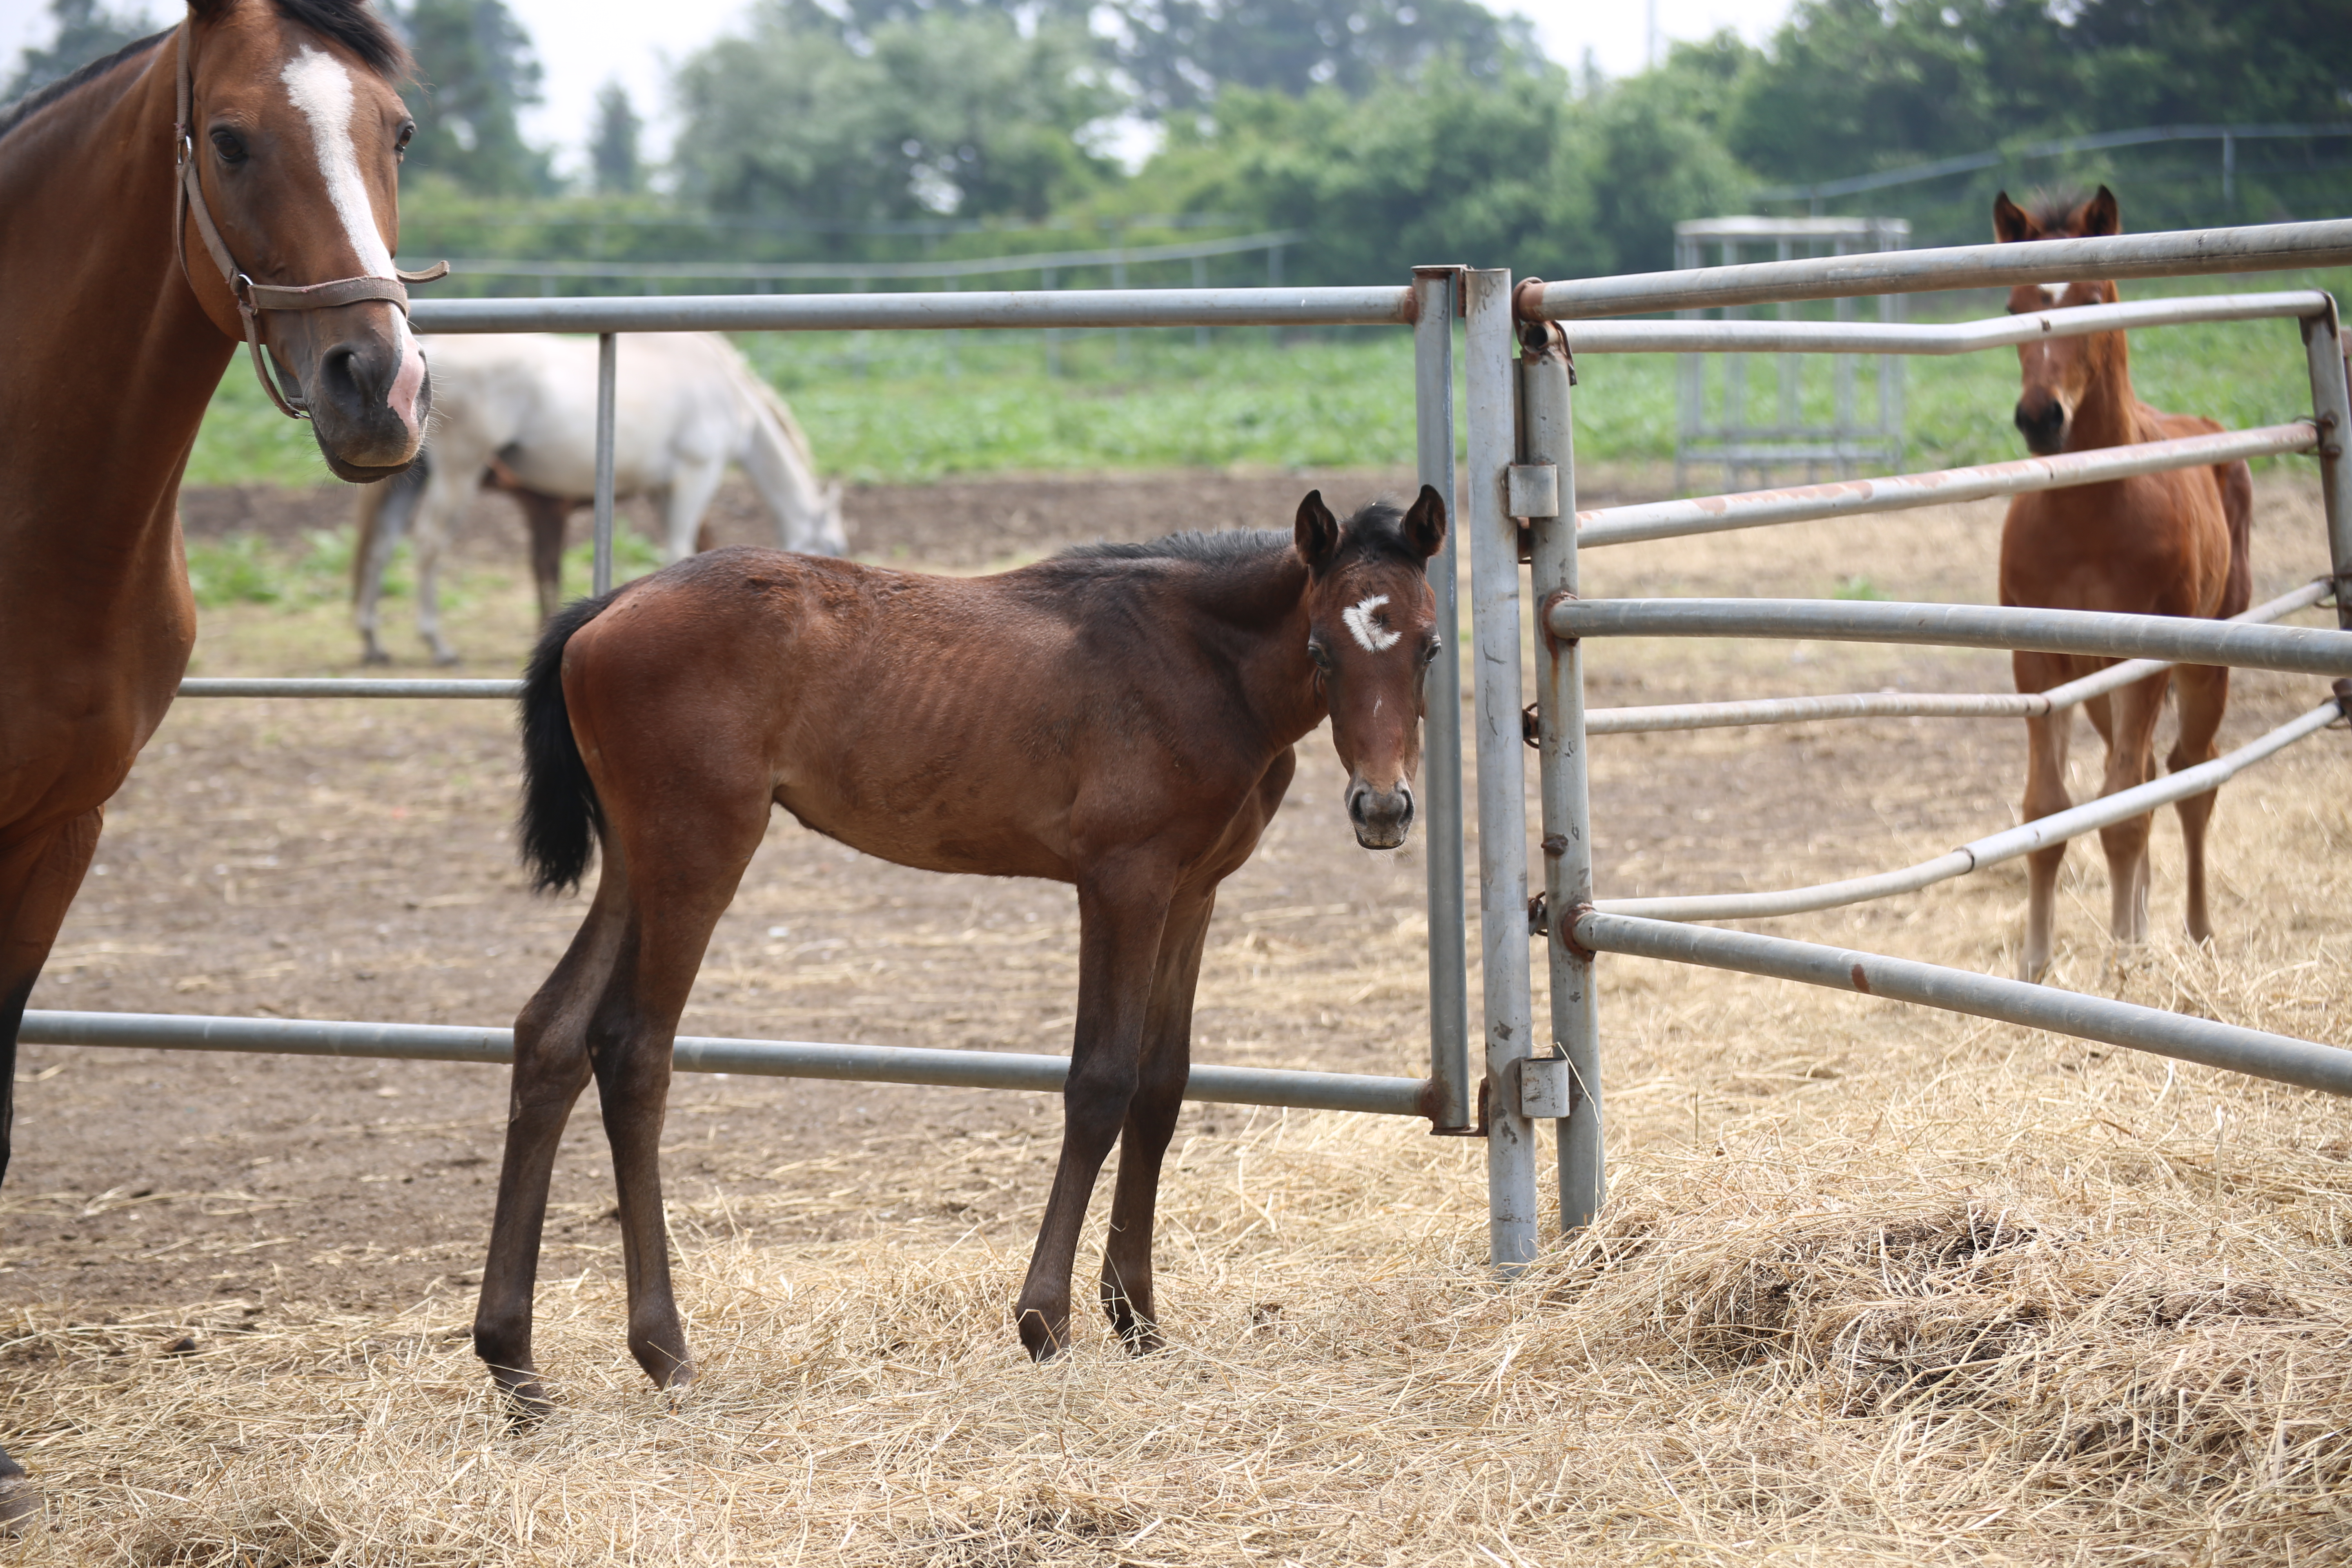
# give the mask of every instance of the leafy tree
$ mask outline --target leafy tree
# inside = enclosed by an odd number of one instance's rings
[[[1474,0],[1113,0],[1121,32],[1116,47],[1119,63],[1140,87],[1146,108],[1158,112],[1198,107],[1225,86],[1271,89],[1296,97],[1326,86],[1360,97],[1382,84],[1412,78],[1438,58],[1451,58],[1474,79],[1496,79],[1508,68],[1541,60],[1529,24],[1520,17],[1501,18]]]
[[[1074,26],[1048,23],[1025,35],[1006,13],[985,7],[937,8],[911,18],[885,20],[853,41],[835,18],[814,23],[789,2],[760,8],[748,37],[723,38],[689,59],[677,74],[677,91],[686,120],[676,157],[682,190],[720,210],[849,222],[904,219],[950,213],[967,217],[1039,217],[1110,178],[1114,165],[1085,145],[1085,131],[1121,107],[1089,38]]]
[[[142,7],[119,15],[103,8],[99,0],[51,0],[49,10],[56,21],[57,34],[47,47],[29,47],[23,51],[17,69],[0,90],[0,102],[7,102],[68,75],[84,65],[112,53],[155,30]]]
[[[1601,89],[1584,105],[1592,129],[1594,223],[1608,249],[1609,271],[1658,270],[1673,266],[1674,225],[1682,220],[1743,210],[1754,181],[1717,138],[1709,123],[1719,117],[1726,51],[1717,44],[1676,52],[1669,66]]]
[[[444,174],[462,186],[483,195],[523,195],[551,193],[555,187],[548,154],[523,142],[518,123],[519,110],[539,102],[541,74],[529,35],[501,0],[415,0],[401,16],[416,59],[422,91],[411,96],[419,128],[407,157],[411,170]]]
[[[638,145],[643,123],[635,111],[625,88],[616,80],[608,82],[597,93],[597,122],[590,148],[593,188],[601,195],[631,195],[640,191],[644,182]]]

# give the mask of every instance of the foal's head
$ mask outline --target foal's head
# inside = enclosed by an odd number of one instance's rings
[[[185,152],[196,167],[205,203],[236,268],[256,283],[293,287],[358,278],[391,279],[397,237],[397,165],[415,126],[392,83],[410,68],[406,53],[373,8],[358,0],[190,0],[187,43],[192,87]],[[430,401],[425,360],[400,307],[372,298],[320,309],[266,310],[259,318],[263,342],[300,387],[321,452],[339,477],[376,479],[406,465],[416,454]],[[234,340],[245,336],[236,303],[191,213],[182,236],[189,280],[210,318]],[[165,68],[172,68],[173,39],[163,44]]]
[[[1435,489],[1425,485],[1409,511],[1377,502],[1339,524],[1316,490],[1303,499],[1297,515],[1294,545],[1309,571],[1307,650],[1316,668],[1315,679],[1331,718],[1335,748],[1350,774],[1344,799],[1360,844],[1368,848],[1392,849],[1403,844],[1415,813],[1411,782],[1419,767],[1425,676],[1441,646],[1434,596],[1426,578],[1426,561],[1442,547],[1447,525],[1445,504]]]
[[[2100,335],[2042,339],[2019,345],[2023,388],[2013,416],[2030,448],[2036,455],[2051,455],[2063,450],[2072,417],[2095,374]],[[2063,198],[2039,201],[2032,212],[2018,206],[2002,192],[1996,199],[1993,212],[1996,238],[2002,242],[2111,236],[2120,232],[2118,204],[2111,191],[2104,185],[2088,200]],[[2056,308],[2113,302],[2119,297],[2112,281],[2077,281],[2062,284],[2021,285],[2011,290],[2008,309],[2011,314],[2032,313]]]

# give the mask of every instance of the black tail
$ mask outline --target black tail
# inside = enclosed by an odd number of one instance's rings
[[[518,834],[520,860],[531,870],[534,891],[566,891],[581,883],[604,823],[601,805],[571,728],[562,677],[564,648],[570,637],[608,606],[615,592],[573,602],[549,621],[526,667],[520,715],[523,756],[523,799]]]

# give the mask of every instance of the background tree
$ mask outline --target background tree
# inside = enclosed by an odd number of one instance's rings
[[[417,0],[399,14],[417,62],[419,88],[408,95],[419,126],[406,162],[414,173],[439,173],[478,195],[519,195],[547,194],[556,189],[548,154],[523,142],[518,121],[519,110],[539,102],[541,74],[529,35],[500,0]]]
[[[1111,8],[1120,26],[1116,57],[1141,91],[1144,108],[1154,114],[1199,107],[1227,86],[1276,90],[1296,97],[1325,85],[1354,97],[1412,78],[1436,58],[1449,57],[1472,79],[1496,80],[1511,64],[1532,65],[1543,57],[1524,17],[1500,17],[1474,0],[1115,0]]]
[[[688,60],[677,79],[685,123],[675,156],[682,192],[719,210],[848,224],[936,216],[1039,218],[1111,179],[1116,166],[1088,145],[1087,132],[1122,106],[1092,41],[1076,26],[1049,21],[1025,36],[1009,15],[989,7],[937,8],[909,18],[886,21],[852,41],[836,17],[810,18],[808,5],[770,4],[756,11],[749,36],[722,39]]]
[[[96,0],[51,0],[49,10],[56,22],[57,33],[47,47],[27,47],[21,55],[18,67],[0,90],[1,104],[69,75],[83,65],[102,58],[156,30],[142,7],[118,14],[108,10]]]
[[[595,191],[607,195],[632,195],[640,191],[644,184],[639,148],[642,121],[635,110],[625,88],[616,80],[606,83],[598,92],[596,122],[590,147],[591,172]]]

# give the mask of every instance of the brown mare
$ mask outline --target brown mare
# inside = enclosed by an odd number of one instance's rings
[[[2239,615],[2251,602],[2251,477],[2242,460],[2018,496],[2011,504],[2002,533],[1999,581],[2002,605],[2218,618]],[[2020,347],[2023,384],[2014,420],[2036,455],[2097,448],[2220,432],[2217,421],[2151,409],[2134,394],[2124,332],[2041,340]],[[2152,777],[2155,732],[2168,685],[2179,689],[2179,736],[2166,763],[2173,772],[2212,759],[2228,695],[2228,668],[2181,665],[2083,704],[2107,748],[2102,795],[2139,784]],[[2150,814],[2101,830],[2110,874],[2112,935],[2128,944],[2147,938]],[[2047,204],[2029,215],[2000,194],[1993,208],[1996,237],[2002,242],[2118,234],[2117,200],[2104,185],[2089,201]],[[2030,821],[2069,806],[2064,773],[2074,714],[2068,711],[2029,720],[2029,766],[2021,816]],[[2055,881],[2067,847],[2063,842],[2031,856],[2022,977],[2039,981],[2050,963]],[[2200,943],[2210,936],[2203,846],[2216,795],[2209,791],[2177,803],[2187,852],[2187,931]],[[2012,656],[2017,689],[2042,691],[2113,664],[2113,660],[2022,651]],[[2081,281],[2012,289],[2012,314],[2116,300],[2113,281]]]
[[[347,479],[395,472],[415,454],[430,396],[390,258],[395,237],[395,164],[412,125],[393,85],[408,65],[402,47],[362,0],[194,0],[186,21],[0,110],[0,1170],[5,1170],[16,1038],[25,1005],[98,841],[103,807],[171,703],[192,647],[195,623],[176,521],[175,491],[209,398],[241,340],[272,355],[307,409],[328,464]],[[0,1456],[0,1518],[17,1519],[37,1501],[19,1468]]]
[[[542,889],[575,884],[599,843],[604,867],[590,911],[563,960],[519,1016],[509,1131],[475,1342],[519,1415],[544,1407],[531,1350],[532,1296],[551,1167],[572,1102],[594,1077],[619,1185],[632,1352],[659,1386],[682,1386],[693,1368],[671,1292],[657,1160],[675,1030],[709,936],[779,804],[803,825],[880,858],[928,870],[1041,878],[1075,884],[1080,915],[1080,981],[1062,1152],[1015,1314],[1022,1343],[1041,1360],[1069,1342],[1071,1274],[1086,1205],[1113,1141],[1122,1145],[1099,1293],[1113,1327],[1134,1352],[1158,1345],[1150,1250],[1157,1179],[1189,1074],[1191,1014],[1217,885],[1246,860],[1293,778],[1295,744],[1329,715],[1357,840],[1369,848],[1399,847],[1411,826],[1424,675],[1439,646],[1425,565],[1447,527],[1443,500],[1426,487],[1407,513],[1376,503],[1340,525],[1316,492],[1304,498],[1292,532],[1183,533],[1150,544],[1087,547],[994,577],[945,579],[739,546],[696,557],[563,612],[546,631],[525,676],[523,855]]]

